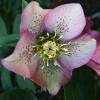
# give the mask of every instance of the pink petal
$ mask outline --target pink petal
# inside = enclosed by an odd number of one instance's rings
[[[98,46],[97,46],[96,50],[92,58],[92,61],[93,59],[96,63],[100,64],[100,45]]]
[[[18,74],[24,76],[22,77],[26,77],[31,78],[31,77],[34,73],[35,70],[39,63],[38,58],[36,57],[34,57],[34,52],[32,48],[33,43],[34,45],[34,40],[33,35],[28,33],[29,34],[25,33],[23,34],[25,35],[22,35],[13,53],[8,57],[2,60],[2,63],[4,66],[5,67],[9,70],[14,72]]]
[[[29,28],[30,23],[33,19],[32,18],[36,19],[33,16],[34,14],[34,16],[36,15],[35,13],[32,15],[32,14],[31,11],[35,12],[36,11],[36,12],[40,13],[39,12],[43,13],[42,10],[37,11],[36,10],[34,11],[33,8],[32,7],[36,8],[34,9],[38,8],[41,9],[37,6],[37,3],[33,5],[33,2],[27,6],[22,15],[21,26],[21,33],[24,33],[21,36],[21,38],[18,43],[15,50],[14,51],[12,55],[8,57],[3,60],[2,61],[3,65],[9,70],[14,72],[25,77],[27,77],[31,79],[41,86],[43,86],[47,88],[50,93],[54,95],[55,94],[59,91],[60,87],[69,81],[71,73],[68,69],[68,76],[64,74],[63,70],[62,69],[57,67],[55,70],[51,69],[53,67],[41,69],[39,60],[35,55],[34,57],[34,52],[32,48],[32,47],[34,44],[34,40],[35,36],[32,34],[30,33],[35,33],[40,32],[41,27],[42,23],[43,22],[38,22],[40,26],[36,25],[36,27],[34,27],[33,22],[31,27],[32,29],[32,31],[31,31],[27,28]],[[30,15],[33,17],[28,18],[26,17]],[[39,16],[39,21],[41,21],[40,18]],[[27,8],[29,7],[30,9]],[[26,31],[28,30],[28,32]]]
[[[96,71],[99,76],[100,74],[100,32],[95,31],[91,31],[91,24],[92,26],[91,19],[89,18],[87,18],[87,24],[83,32],[83,34],[88,35],[88,37],[93,38],[95,38],[97,42],[97,46],[95,51],[91,59],[87,64],[89,67]]]
[[[68,49],[68,53],[64,55],[64,54],[60,56],[58,60],[61,65],[62,65],[65,69],[67,65],[68,66],[72,68],[72,69],[77,68],[85,64],[90,60],[93,55],[94,51],[95,53],[96,45],[96,41],[94,39],[90,39],[90,40],[83,41],[79,40],[81,41],[78,40],[70,42],[69,43],[67,47],[66,48]]]
[[[89,33],[91,31],[92,23],[93,25],[91,18],[92,17],[86,17],[86,23],[85,27],[83,31],[85,33]]]
[[[66,74],[63,69],[60,68],[62,67],[54,66],[47,66],[45,67],[44,68],[44,69],[38,67],[38,68],[35,74],[32,79],[33,81],[42,87],[46,88],[49,92],[49,93],[53,95],[57,94],[59,90],[61,87],[62,86],[67,83],[68,83],[71,77],[71,71],[72,70],[68,69]]]
[[[97,40],[97,47],[95,52],[92,58],[92,60],[99,64],[100,64],[100,32],[95,31],[91,31],[90,34],[91,36]]]
[[[43,31],[44,30],[44,26],[42,25],[44,17],[48,12],[50,10],[45,10],[41,8],[37,2],[33,1],[32,2],[28,4],[28,5],[24,10],[22,14],[21,19],[20,32],[23,33],[28,31],[33,33],[37,33]]]
[[[61,35],[59,36],[64,36],[62,37],[64,40],[68,40],[73,38],[79,35],[83,30],[83,27],[84,29],[86,23],[84,15],[83,10],[80,4],[64,4],[66,5],[62,5],[57,7],[49,12],[46,16],[44,20],[45,26],[48,31],[52,33],[52,32],[56,32],[56,33]]]
[[[49,66],[44,67],[44,69],[42,69],[42,65],[41,62],[37,56],[34,56],[34,52],[32,48],[31,47],[33,46],[34,42],[33,34],[29,33],[31,34],[24,33],[21,37],[12,55],[2,60],[2,64],[9,70],[15,72],[17,74],[21,75],[21,76],[29,78],[37,84],[41,86],[42,87],[46,87],[50,94],[51,93],[53,95],[57,94],[57,93],[61,87],[62,86],[67,83],[68,83],[69,79],[70,81],[71,75],[71,70],[70,68],[66,70],[66,73],[61,67],[55,66],[51,66],[47,67]]]
[[[99,76],[100,76],[100,64],[99,64],[92,60],[90,60],[87,65],[91,68],[96,71]]]
[[[98,45],[100,45],[100,32],[94,31],[92,31],[88,34],[97,40]]]

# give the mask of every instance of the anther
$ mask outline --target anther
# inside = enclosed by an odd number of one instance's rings
[[[56,60],[54,63],[55,66],[60,66]]]
[[[49,37],[49,33],[47,33],[48,38]]]
[[[58,35],[57,34],[55,31],[54,35],[53,39],[54,38]]]
[[[69,50],[65,48],[62,48],[62,50],[64,50],[66,52]]]
[[[62,35],[58,38],[60,39],[64,36]]]
[[[44,66],[42,66],[41,69],[44,69]]]

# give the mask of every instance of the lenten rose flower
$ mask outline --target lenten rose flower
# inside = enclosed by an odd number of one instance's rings
[[[33,1],[34,2],[29,3],[27,7],[24,10],[22,14],[21,20],[20,33],[20,39],[13,53],[8,57],[2,60],[2,64],[9,70],[14,72],[22,76],[26,77],[30,79],[40,86],[45,88],[53,95],[57,94],[57,93],[61,87],[68,83],[71,78],[72,72],[73,69],[81,66],[89,62],[95,51],[96,47],[96,40],[93,38],[87,39],[83,39],[84,35],[80,36],[85,26],[86,22],[83,10],[80,4],[75,3],[62,5],[57,7],[53,9],[42,9],[39,5],[38,3]]]

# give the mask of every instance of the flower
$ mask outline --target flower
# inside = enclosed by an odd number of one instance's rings
[[[84,33],[82,34],[86,34],[91,38],[95,38],[97,42],[97,44],[95,52],[92,57],[91,59],[87,64],[88,66],[96,71],[99,76],[100,76],[100,32],[99,32],[92,30],[91,29],[92,21],[91,23],[91,19],[89,16],[87,19],[87,23],[85,29],[84,28]]]
[[[9,70],[14,72],[22,76],[26,77],[30,79],[40,86],[47,89],[52,95],[58,94],[57,93],[61,87],[68,83],[71,78],[72,72],[73,69],[81,66],[88,63],[89,61],[92,57],[96,49],[96,40],[93,38],[89,38],[84,35],[80,36],[85,26],[86,22],[83,10],[80,4],[75,3],[62,5],[57,7],[53,9],[42,9],[37,2],[33,1],[24,9],[21,19],[20,32],[20,39],[13,53],[8,57],[2,60],[2,64]]]

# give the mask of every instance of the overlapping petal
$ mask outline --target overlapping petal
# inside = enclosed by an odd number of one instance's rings
[[[47,30],[52,33],[52,32],[56,32],[56,33],[61,35],[59,36],[63,36],[62,38],[65,40],[69,40],[79,35],[83,30],[85,26],[85,22],[86,24],[84,14],[82,8],[80,4],[76,4],[72,3],[74,4],[67,4],[59,6],[50,11],[46,16],[44,20],[44,23]]]
[[[92,22],[91,18],[90,17],[86,17],[87,21],[86,25],[82,34],[86,37],[83,38],[86,40],[86,38],[89,39],[94,38],[96,41],[97,42],[96,49],[92,57],[88,63],[87,64],[89,67],[96,71],[99,76],[100,74],[100,32],[95,31],[91,30]]]
[[[75,40],[71,42],[69,42],[67,46],[68,52],[67,54],[63,55],[60,56],[58,60],[61,65],[66,68],[68,66],[70,66],[72,69],[77,68],[87,63],[88,63],[88,62],[91,58],[94,52],[95,52],[96,46],[96,40],[95,39],[91,39],[86,41],[76,40],[75,42]]]
[[[42,61],[40,61],[39,57],[35,56],[34,57],[34,52],[32,48],[33,45],[35,44],[34,39],[34,35],[30,33],[31,34],[24,33],[21,37],[13,53],[13,54],[6,58],[2,60],[2,64],[9,70],[24,77],[26,77],[30,79],[40,86],[43,87],[47,88],[48,91],[53,95],[57,94],[57,93],[61,87],[65,84],[69,82],[70,79],[72,74],[72,71],[69,66],[66,71],[61,67],[52,65],[53,66],[47,66],[42,69],[43,64]]]
[[[38,67],[36,72],[35,75],[36,76],[33,76],[32,80],[33,80],[39,85],[45,88],[47,88],[47,90],[48,90],[50,94],[54,95],[57,94],[57,93],[61,87],[62,86],[66,83],[68,83],[71,77],[72,73],[70,68],[65,72],[63,68],[59,66],[57,66],[51,65],[53,66],[48,66],[43,68],[43,69],[39,67]]]
[[[91,31],[89,34],[89,35],[97,40],[97,47],[95,52],[93,56],[90,61],[89,61],[87,65],[93,69],[98,73],[99,76],[100,74],[100,32],[95,31]]]
[[[34,75],[34,72],[37,66],[39,66],[39,59],[36,57],[34,57],[34,52],[32,48],[32,46],[34,43],[34,38],[32,34],[23,33],[25,34],[23,35],[22,35],[13,53],[8,57],[2,60],[2,63],[7,69],[16,73],[23,76],[24,77],[32,78],[31,77],[33,73]]]
[[[96,50],[92,58],[92,61],[93,59],[96,63],[100,64],[100,45],[98,46],[97,46]]]
[[[49,10],[47,9],[45,10],[41,8],[37,2],[33,1],[32,2],[28,4],[28,5],[24,10],[22,14],[21,19],[20,32],[23,33],[28,31],[34,33],[42,32],[44,30],[43,23],[44,16],[48,13]]]
[[[91,26],[92,28],[93,23],[91,19],[91,17],[86,17],[86,23],[85,27],[83,31],[85,33],[89,33],[91,30]]]
[[[89,34],[89,35],[97,40],[97,44],[99,47],[100,43],[100,32],[94,31],[92,30]]]

